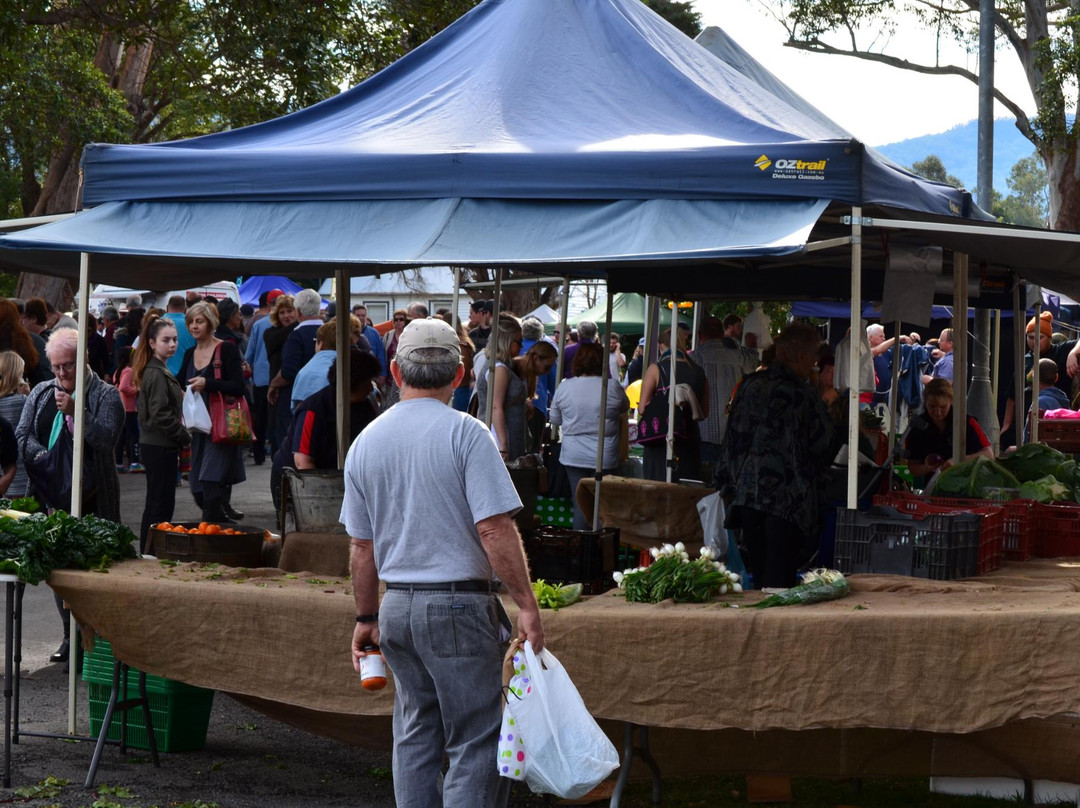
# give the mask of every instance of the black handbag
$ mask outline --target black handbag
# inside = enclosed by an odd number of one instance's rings
[[[552,498],[572,498],[572,493],[569,478],[560,460],[561,448],[561,443],[551,443],[545,446],[543,454],[544,465],[546,470],[547,490],[545,496]]]
[[[61,424],[58,436],[51,448],[38,458],[24,458],[24,466],[35,494],[50,508],[70,512],[74,461],[74,446],[73,437],[65,424]],[[96,494],[96,482],[89,448],[83,454],[82,495],[82,505],[86,505]],[[58,412],[56,418],[63,419],[63,414]]]

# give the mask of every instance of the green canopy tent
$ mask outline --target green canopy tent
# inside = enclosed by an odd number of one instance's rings
[[[646,308],[644,296],[636,293],[616,293],[613,298],[612,307],[612,329],[622,336],[643,334],[645,330]],[[602,333],[606,333],[606,313],[607,303],[605,298],[591,308],[576,317],[574,324],[583,320],[595,322]],[[550,335],[558,325],[558,322],[545,324],[546,333]],[[692,320],[680,315],[680,321],[692,328]],[[669,320],[662,312],[661,319]]]

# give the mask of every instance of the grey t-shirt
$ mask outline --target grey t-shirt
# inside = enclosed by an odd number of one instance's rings
[[[434,399],[412,399],[399,402],[365,428],[350,448],[345,463],[345,494],[340,518],[351,538],[373,539],[375,560],[380,579],[393,583],[426,583],[465,580],[490,580],[493,574],[475,524],[500,513],[516,513],[522,505],[493,439],[483,423]]]

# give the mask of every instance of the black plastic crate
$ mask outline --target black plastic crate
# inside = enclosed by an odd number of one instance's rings
[[[976,575],[978,571],[981,516],[969,513],[932,514],[920,519],[889,508],[876,507],[866,512],[844,509],[837,509],[836,536],[834,558],[837,568],[845,574],[862,573],[895,574],[937,580],[952,580]]]
[[[542,579],[552,584],[582,583],[584,594],[599,594],[615,586],[612,575],[616,568],[619,545],[619,528],[604,528],[599,531],[578,531],[552,526],[544,526],[525,536],[524,542],[533,580]]]

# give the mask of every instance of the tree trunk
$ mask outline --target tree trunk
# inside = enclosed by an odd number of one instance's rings
[[[1052,230],[1080,231],[1080,172],[1080,165],[1077,160],[1076,144],[1062,145],[1045,159],[1050,195],[1050,220]]]

